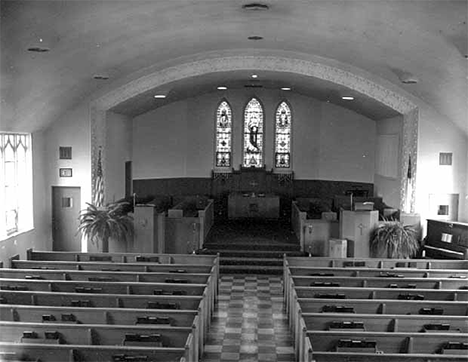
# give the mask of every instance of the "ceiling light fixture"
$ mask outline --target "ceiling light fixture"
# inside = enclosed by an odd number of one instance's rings
[[[158,94],[154,95],[154,98],[158,99],[162,99],[166,98],[166,95],[162,94]]]
[[[255,11],[264,11],[269,9],[269,6],[265,4],[259,3],[250,3],[242,6],[242,7],[244,10]]]
[[[225,86],[218,86],[217,89],[220,90],[227,90],[227,87]]]
[[[93,79],[98,80],[108,80],[109,78],[109,76],[107,75],[103,75],[95,74],[97,75],[93,75]]]
[[[354,100],[354,97],[350,96],[342,96],[342,99],[345,100],[350,100],[348,101]]]
[[[50,49],[46,47],[38,46],[33,46],[35,47],[31,47],[27,48],[27,51],[32,52],[42,53],[50,51]]]
[[[285,91],[289,91],[292,89],[289,87],[282,87],[281,90]]]
[[[254,36],[250,36],[249,35],[248,40],[258,41],[259,40],[265,39],[261,36],[256,36],[256,35]]]

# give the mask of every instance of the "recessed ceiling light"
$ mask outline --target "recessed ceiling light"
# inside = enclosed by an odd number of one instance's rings
[[[258,78],[258,75],[256,74],[252,74],[251,77],[255,79],[256,78]]]
[[[258,41],[259,40],[265,39],[261,36],[254,35],[256,36],[250,36],[249,35],[248,40]]]
[[[166,95],[162,94],[158,94],[154,95],[154,98],[158,99],[162,99],[166,98]]]
[[[93,75],[93,79],[98,80],[105,80],[109,79],[109,76],[108,75],[104,75],[96,74],[97,75]]]
[[[292,89],[289,87],[282,87],[281,90],[285,91],[289,91]]]
[[[227,87],[225,86],[218,86],[217,89],[220,90],[227,90]]]
[[[354,100],[354,97],[350,96],[342,96],[342,99],[345,100]]]
[[[38,46],[33,46],[35,47],[31,47],[27,48],[27,51],[34,52],[42,53],[50,51],[50,49],[46,47]]]
[[[268,10],[269,8],[269,6],[265,4],[259,3],[250,3],[242,6],[242,7],[244,10],[257,11],[261,11]]]

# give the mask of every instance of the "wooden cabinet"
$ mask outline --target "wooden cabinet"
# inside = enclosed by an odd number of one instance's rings
[[[425,239],[424,248],[425,256],[430,258],[451,259],[468,259],[468,223],[455,222],[439,220],[427,219],[427,235]]]
[[[348,239],[347,246],[347,257],[364,258],[370,258],[370,240],[372,232],[378,224],[378,211],[375,210],[371,211],[354,211],[342,210],[340,216],[340,239]]]

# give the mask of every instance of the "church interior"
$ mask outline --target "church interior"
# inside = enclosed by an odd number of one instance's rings
[[[138,0],[132,1],[0,0],[1,32],[0,175],[0,361],[84,362],[91,361],[175,361],[179,362],[250,361],[466,361],[468,356],[468,285],[468,2],[464,0],[310,0],[218,0]]]

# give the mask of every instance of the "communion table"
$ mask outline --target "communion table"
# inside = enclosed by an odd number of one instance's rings
[[[280,214],[280,202],[279,197],[273,194],[255,193],[231,193],[228,197],[228,216],[230,219],[245,218],[255,218],[274,219],[278,219]]]

